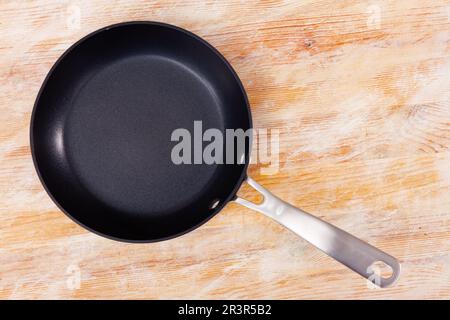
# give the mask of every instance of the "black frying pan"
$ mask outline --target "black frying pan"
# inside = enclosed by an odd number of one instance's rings
[[[246,176],[250,147],[245,148],[245,163],[176,165],[171,160],[171,133],[178,128],[193,129],[194,121],[202,120],[203,129],[216,128],[222,132],[226,129],[250,129],[252,125],[250,110],[245,91],[238,77],[224,57],[203,39],[183,29],[162,23],[148,22],[129,22],[106,27],[90,34],[69,48],[55,64],[46,78],[37,98],[32,115],[30,131],[33,160],[42,184],[57,206],[76,222],[91,231],[111,239],[132,242],[152,242],[176,237],[196,228],[218,213],[231,200],[270,216],[340,262],[381,286],[389,286],[399,276],[400,266],[394,258],[345,232],[282,201]],[[237,191],[245,180],[264,196],[263,203],[257,204],[237,197]],[[386,279],[373,274],[372,265],[379,260],[392,268],[392,275]]]

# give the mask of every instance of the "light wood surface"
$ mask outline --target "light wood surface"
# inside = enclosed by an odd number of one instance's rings
[[[403,0],[399,1],[203,1],[2,1],[0,10],[0,298],[280,298],[285,299],[450,298],[450,1]],[[35,98],[45,75],[58,57],[76,40],[100,27],[128,20],[157,20],[181,26],[202,36],[221,51],[237,71],[248,91],[255,127],[280,129],[280,170],[269,175],[262,175],[260,165],[252,165],[249,173],[256,180],[282,198],[348,231],[397,257],[402,263],[403,273],[397,285],[388,289],[371,288],[364,280],[266,217],[232,203],[201,228],[179,238],[154,244],[124,244],[93,235],[69,220],[51,201],[40,184],[34,170],[29,149],[29,120]],[[241,192],[252,199],[254,192],[246,188]]]

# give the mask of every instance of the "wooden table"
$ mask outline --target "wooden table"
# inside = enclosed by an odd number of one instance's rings
[[[0,1],[0,298],[279,298],[284,299],[355,298],[450,298],[450,1],[403,0],[399,1],[203,1]],[[251,165],[250,174],[277,195],[379,247],[397,257],[402,262],[403,274],[397,285],[388,289],[374,289],[364,280],[266,217],[232,203],[201,228],[179,238],[154,244],[124,244],[101,238],[79,227],[58,210],[40,185],[32,164],[29,145],[29,120],[35,98],[46,73],[58,57],[76,40],[100,27],[127,20],[156,20],[175,24],[197,33],[218,48],[233,65],[248,91],[256,128],[279,128],[280,136],[279,168],[270,174],[261,172],[262,165]],[[255,193],[244,187],[243,195],[252,198]]]

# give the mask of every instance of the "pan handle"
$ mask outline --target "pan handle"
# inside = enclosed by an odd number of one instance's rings
[[[275,220],[312,244],[325,253],[349,268],[380,287],[387,287],[391,285],[398,279],[400,272],[400,264],[395,258],[365,242],[338,228],[293,206],[277,197],[250,178],[247,178],[247,183],[261,194],[263,198],[262,202],[258,204],[239,197],[236,198],[236,202],[251,209],[258,211]],[[389,277],[383,277],[374,273],[374,269],[375,263],[383,263],[390,267],[392,272]]]

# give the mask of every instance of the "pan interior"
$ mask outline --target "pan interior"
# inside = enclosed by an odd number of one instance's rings
[[[170,151],[179,142],[171,141],[171,133],[178,128],[184,128],[193,133],[194,121],[202,121],[203,130],[216,128],[223,132],[226,128],[247,130],[251,124],[245,92],[231,68],[219,54],[202,40],[182,30],[167,25],[147,23],[129,23],[105,29],[89,36],[70,49],[55,65],[44,84],[35,106],[32,122],[32,146],[35,163],[41,179],[52,198],[68,215],[92,231],[116,239],[132,241],[154,241],[176,236],[197,226],[212,216],[231,198],[242,180],[246,165],[173,164]],[[220,200],[219,206],[211,209],[211,203]]]

